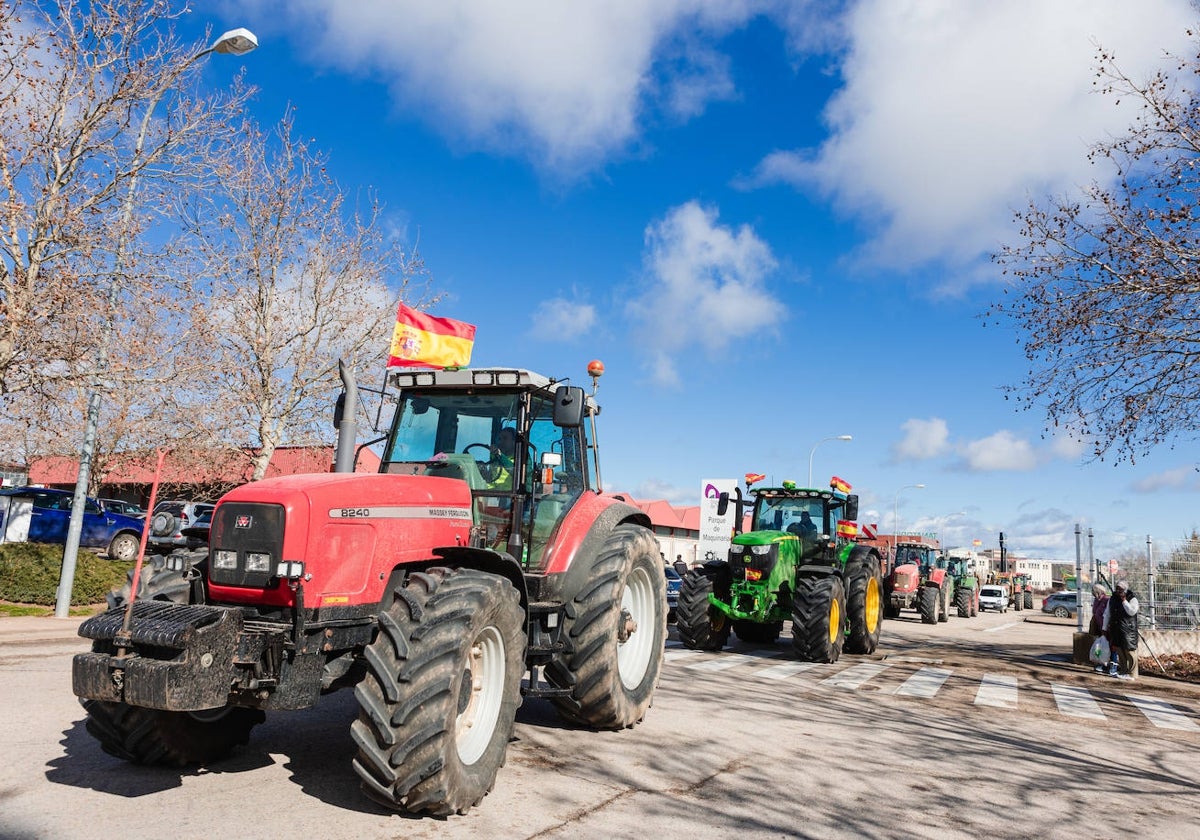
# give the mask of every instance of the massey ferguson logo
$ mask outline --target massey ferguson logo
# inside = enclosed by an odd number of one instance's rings
[[[235,528],[240,529],[246,529],[251,527],[252,521],[252,516],[245,514],[241,514],[236,517],[235,522]]]

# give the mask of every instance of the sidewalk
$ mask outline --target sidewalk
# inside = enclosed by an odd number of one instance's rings
[[[83,642],[78,635],[78,627],[88,616],[72,616],[60,619],[53,616],[0,616],[0,646],[15,644],[73,640],[78,639]]]

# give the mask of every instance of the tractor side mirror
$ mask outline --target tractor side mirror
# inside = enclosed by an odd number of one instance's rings
[[[718,497],[717,508],[717,516],[724,516],[728,510],[729,502],[729,496],[728,492],[721,492]]]
[[[857,494],[852,494],[847,496],[844,513],[844,519],[852,521],[857,521],[859,512],[859,498]]]
[[[585,398],[583,388],[563,385],[556,388],[553,415],[554,426],[568,428],[576,428],[582,425],[584,412]]]

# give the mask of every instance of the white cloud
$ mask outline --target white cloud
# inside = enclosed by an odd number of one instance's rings
[[[660,101],[679,117],[698,114],[707,102],[733,95],[725,59],[705,43],[739,28],[772,0],[590,0],[508,0],[503,3],[480,3],[473,0],[359,0],[353,3],[330,3],[325,0],[257,0],[257,4],[300,26],[313,61],[381,79],[390,88],[397,108],[422,113],[468,144],[520,154],[554,171],[587,170],[635,141],[642,112],[651,102]]]
[[[595,307],[590,304],[573,302],[562,298],[554,298],[540,302],[533,313],[529,334],[536,338],[559,341],[565,336],[576,338],[584,336],[595,325],[597,315]],[[547,329],[547,325],[555,325],[566,329]]]
[[[1186,30],[1196,19],[1189,0],[1062,0],[1050,3],[1039,0],[928,0],[901,4],[892,0],[862,0],[853,5],[843,24],[847,40],[840,68],[844,84],[825,109],[831,135],[817,150],[778,151],[764,158],[757,173],[758,181],[815,186],[833,199],[843,211],[872,224],[876,235],[870,255],[894,265],[934,259],[971,260],[1011,234],[1011,210],[1026,205],[1027,195],[1066,190],[1100,175],[1084,156],[1089,143],[1127,128],[1131,116],[1093,88],[1097,42],[1115,51],[1122,67],[1137,78],[1163,66],[1163,50],[1189,53]]]
[[[648,273],[645,293],[628,303],[628,312],[639,326],[641,345],[647,355],[654,380],[663,384],[677,384],[676,356],[693,347],[712,357],[737,339],[774,331],[787,312],[765,287],[763,281],[777,266],[770,248],[747,225],[736,229],[717,224],[717,212],[694,201],[672,208],[661,221],[651,224],[646,231],[645,265]]]
[[[972,471],[1026,471],[1034,469],[1038,463],[1038,458],[1032,445],[1026,440],[1018,438],[1009,431],[1003,430],[985,438],[963,444],[960,448],[960,452],[968,469]]]
[[[904,438],[892,446],[892,451],[895,461],[910,461],[934,458],[945,453],[949,448],[949,430],[945,420],[936,417],[925,420],[914,418],[906,421],[901,427],[904,432]]]
[[[1141,479],[1133,484],[1132,489],[1138,493],[1152,493],[1165,490],[1194,492],[1200,489],[1200,475],[1194,465],[1187,465],[1166,471]]]

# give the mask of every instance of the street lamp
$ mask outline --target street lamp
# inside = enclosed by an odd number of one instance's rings
[[[95,448],[103,388],[103,379],[108,367],[109,347],[115,327],[114,323],[129,244],[129,229],[132,217],[138,177],[153,113],[162,95],[171,86],[163,85],[147,103],[134,148],[127,192],[121,211],[121,226],[116,244],[115,267],[108,289],[106,315],[98,341],[95,370],[91,382],[84,436],[58,588],[56,594],[55,617],[68,617],[82,526],[86,495]],[[258,47],[257,37],[249,29],[237,28],[224,33],[207,48],[198,52],[172,72],[175,78],[198,61],[213,53],[241,56]]]
[[[812,488],[813,456],[817,448],[824,442],[834,440],[849,441],[853,440],[851,435],[841,435],[837,436],[824,438],[816,443],[810,452],[807,488]]]
[[[922,482],[917,484],[905,485],[898,489],[894,497],[893,508],[893,538],[892,542],[894,547],[896,543],[896,535],[899,530],[898,525],[899,523],[897,509],[898,511],[898,498],[901,492],[905,489],[913,488],[918,489],[924,489],[925,486]]]

